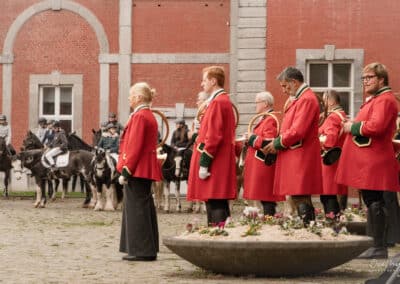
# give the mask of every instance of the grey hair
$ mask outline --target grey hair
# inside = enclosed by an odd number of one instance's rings
[[[301,71],[294,67],[290,67],[292,66],[286,68],[277,76],[277,80],[280,81],[285,81],[296,80],[302,83],[304,82],[304,78],[302,73],[301,72]]]
[[[256,100],[257,98],[263,101],[265,101],[271,106],[275,105],[274,104],[274,98],[271,93],[267,91],[262,91],[264,92],[260,92],[256,94]]]

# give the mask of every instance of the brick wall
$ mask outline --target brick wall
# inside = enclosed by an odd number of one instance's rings
[[[132,24],[133,28],[132,39],[133,52],[150,53],[178,53],[185,52],[192,53],[229,52],[229,40],[230,0],[194,1],[168,0],[160,1],[134,0]]]
[[[58,12],[46,11],[31,18],[20,31],[16,39],[14,46],[13,80],[12,87],[12,104],[13,142],[18,148],[28,128],[28,109],[39,107],[29,105],[29,74],[48,74],[57,69],[63,74],[83,74],[83,123],[82,127],[85,140],[90,141],[90,128],[98,126],[98,119],[94,114],[98,113],[99,84],[98,43],[94,33],[87,23],[79,16],[71,12],[63,10]]]
[[[339,48],[363,48],[365,52],[364,64],[379,61],[383,63],[389,68],[390,84],[394,91],[398,92],[400,88],[399,74],[400,70],[400,55],[398,48],[400,41],[400,34],[398,30],[400,19],[397,15],[400,13],[400,5],[395,1],[388,0],[376,1],[348,1],[344,0],[324,1],[306,0],[302,1],[292,0],[275,0],[267,2],[267,71],[266,80],[267,88],[275,95],[277,103],[280,108],[286,99],[281,93],[276,77],[284,67],[296,64],[296,48],[303,49],[323,49],[325,44],[332,44]],[[356,78],[362,75],[356,73]]]

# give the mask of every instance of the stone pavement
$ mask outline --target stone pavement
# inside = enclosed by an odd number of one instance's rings
[[[169,251],[166,247],[161,244],[158,261],[147,263],[134,262],[130,263],[121,260],[122,254],[118,252],[120,228],[121,211],[111,212],[98,212],[80,207],[83,200],[79,198],[69,198],[50,203],[43,209],[33,208],[33,200],[20,200],[16,198],[8,200],[0,198],[0,283],[204,283],[326,283],[362,283],[367,279],[379,274],[385,268],[387,261],[383,260],[379,261],[355,260],[336,268],[314,276],[287,279],[283,278],[269,278],[237,277],[218,275],[197,268]],[[179,234],[185,229],[185,225],[196,217],[205,220],[205,216],[200,214],[158,213],[160,237]],[[391,255],[400,252],[399,246],[390,250]],[[235,214],[242,210],[237,209]]]

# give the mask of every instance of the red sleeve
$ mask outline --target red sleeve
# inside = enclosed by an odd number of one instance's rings
[[[224,112],[230,111],[231,113],[230,117],[234,122],[234,116],[230,101],[229,104],[229,108],[226,107],[226,102],[222,101],[214,100],[210,105],[210,110],[209,110],[212,115],[212,119],[209,119],[207,123],[208,123],[207,128],[208,130],[205,137],[205,144],[204,151],[212,157],[216,154],[218,147],[222,144],[224,137],[224,127],[230,127],[228,121],[224,121],[224,117],[227,117],[226,115],[224,116]]]
[[[276,120],[272,117],[268,115],[261,123],[259,127],[260,127],[260,133],[258,130],[259,135],[257,135],[257,139],[255,141],[253,148],[257,150],[261,148],[263,139],[264,140],[273,140],[277,135],[277,124]]]
[[[393,114],[397,114],[397,108],[393,101],[386,98],[375,98],[376,101],[373,106],[373,110],[371,114],[367,120],[362,122],[361,130],[360,131],[363,136],[369,137],[380,136],[389,130],[389,127],[392,120],[387,118]],[[390,129],[392,132],[396,129]]]
[[[297,103],[296,107],[296,111],[294,115],[293,123],[281,136],[281,143],[287,147],[289,147],[295,144],[304,138],[308,132],[315,119],[317,112],[319,117],[319,111],[316,105],[316,98],[306,97],[302,101]]]
[[[130,173],[134,172],[137,166],[140,159],[141,148],[142,149],[145,142],[143,137],[146,137],[145,131],[146,127],[146,121],[144,116],[137,112],[132,118],[132,124],[129,133],[123,138],[127,140],[125,150],[126,155],[124,166],[127,167]]]
[[[326,123],[327,123],[327,127],[325,129],[324,133],[326,136],[326,140],[323,146],[328,149],[334,147],[338,142],[340,134],[342,127],[342,123],[341,119],[337,114],[333,113],[328,116]]]

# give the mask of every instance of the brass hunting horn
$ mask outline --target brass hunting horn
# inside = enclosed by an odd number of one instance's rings
[[[158,115],[161,119],[161,124],[165,124],[165,128],[166,128],[165,134],[161,141],[157,146],[157,148],[163,146],[165,143],[169,135],[169,124],[167,119],[165,115],[160,111],[155,109],[151,109],[154,115]],[[162,128],[162,125],[161,126]]]

